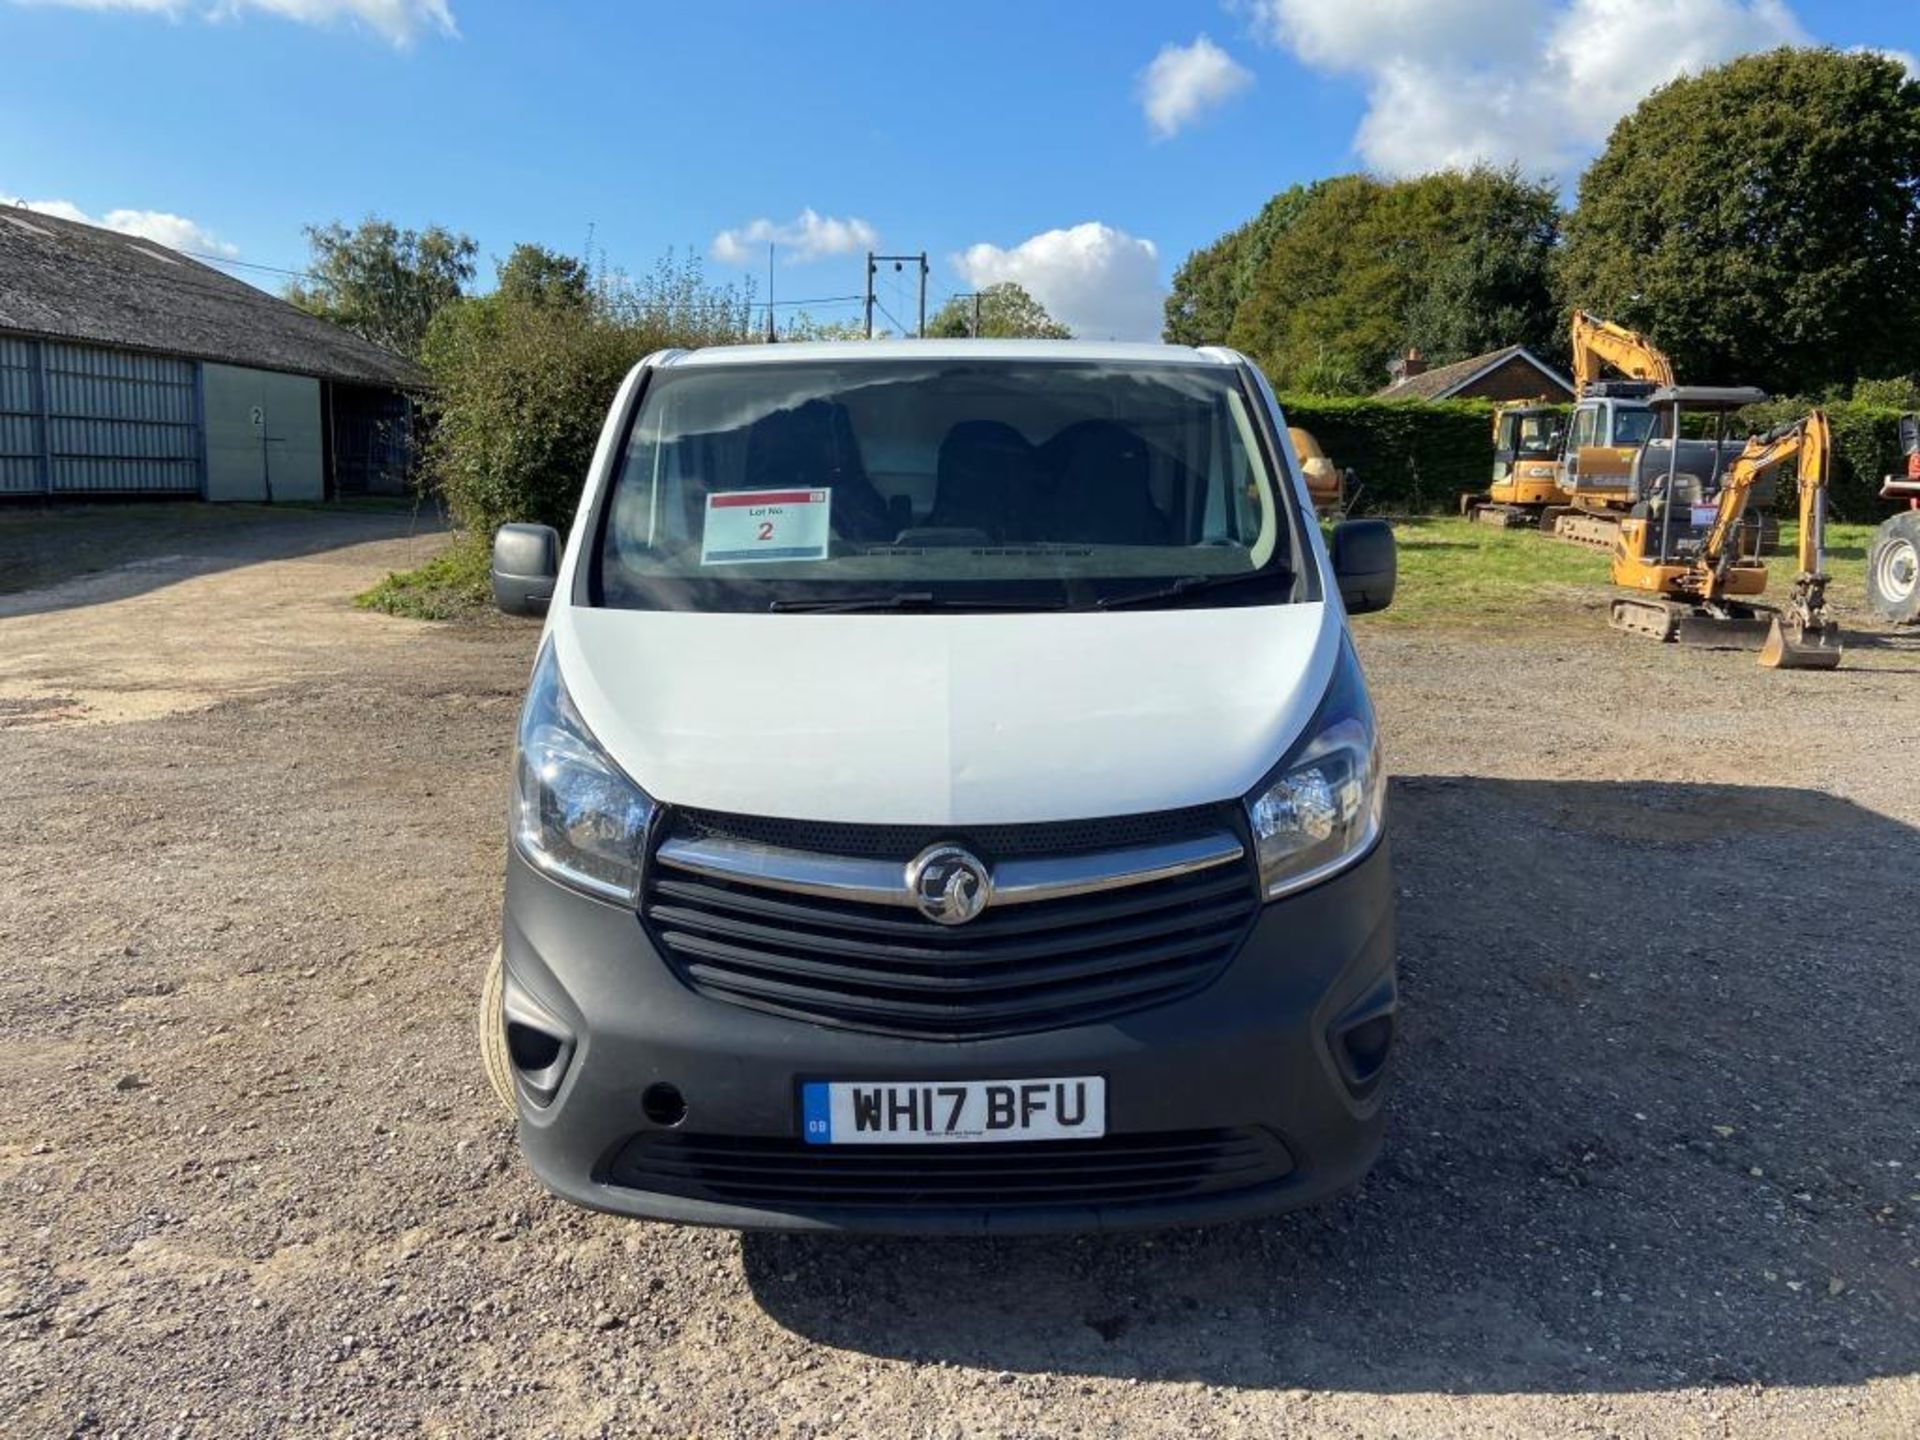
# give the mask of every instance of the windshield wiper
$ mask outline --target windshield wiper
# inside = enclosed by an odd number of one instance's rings
[[[1105,597],[1094,602],[1095,608],[1106,609],[1149,604],[1156,602],[1183,599],[1190,596],[1257,582],[1266,582],[1284,590],[1289,587],[1293,578],[1292,572],[1284,568],[1270,568],[1223,575],[1191,575],[1181,577],[1166,585],[1147,590]]]
[[[782,598],[770,601],[768,609],[772,612],[821,613],[846,613],[929,610],[1030,611],[1056,611],[1066,608],[1062,603],[1050,601],[995,600],[982,598],[944,597],[925,591],[904,591],[885,594],[830,600]]]

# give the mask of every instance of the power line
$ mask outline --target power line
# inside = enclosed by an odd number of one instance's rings
[[[897,333],[904,338],[907,334],[906,327],[899,322],[876,294],[874,298],[874,303],[881,312],[895,327]]]
[[[856,295],[820,297],[774,301],[755,301],[750,303],[751,309],[780,308],[809,305],[819,305],[845,303],[857,303],[863,300],[864,296]]]
[[[309,272],[270,265],[258,262],[250,262],[231,257],[188,250],[178,251],[190,257],[217,264],[259,270],[317,281],[321,278]]]

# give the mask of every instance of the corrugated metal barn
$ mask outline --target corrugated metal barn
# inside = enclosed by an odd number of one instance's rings
[[[225,274],[150,241],[10,207],[0,209],[0,497],[178,496],[230,501],[315,500],[360,494],[405,493],[411,470],[414,434],[412,401],[426,377],[411,363]]]

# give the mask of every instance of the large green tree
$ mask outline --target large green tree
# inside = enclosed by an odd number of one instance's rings
[[[1185,343],[1229,343],[1254,355],[1282,387],[1330,392],[1370,391],[1387,383],[1387,361],[1412,346],[1441,364],[1515,342],[1548,348],[1557,327],[1551,268],[1561,220],[1553,188],[1523,180],[1515,173],[1481,168],[1391,182],[1364,175],[1344,176],[1281,192],[1251,222],[1190,257],[1177,275],[1167,308],[1167,339]]]
[[[409,357],[417,356],[436,312],[460,296],[475,274],[476,241],[434,225],[423,231],[406,230],[372,216],[351,231],[339,222],[304,227],[310,249],[308,283],[292,282],[286,288],[286,298],[299,307],[347,328],[372,342]]]
[[[1296,185],[1272,197],[1255,217],[1205,248],[1191,254],[1175,274],[1165,306],[1164,339],[1170,343],[1196,345],[1225,344],[1239,306],[1245,301],[1278,236],[1286,231],[1319,192],[1320,183],[1309,186]]]
[[[1912,369],[1920,349],[1920,87],[1898,63],[1875,54],[1785,48],[1744,58],[1656,91],[1616,127],[1604,152],[1583,177],[1561,269],[1567,300],[1647,332],[1671,355],[1682,378],[1698,382],[1748,382],[1799,394]]]
[[[1052,317],[1041,304],[1016,282],[1006,281],[984,287],[976,297],[957,296],[949,300],[928,322],[927,333],[931,337],[1022,338],[1053,339],[1071,338],[1071,331]]]

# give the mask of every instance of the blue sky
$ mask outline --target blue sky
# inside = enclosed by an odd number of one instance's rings
[[[1159,294],[1179,261],[1291,183],[1361,167],[1405,174],[1484,157],[1570,182],[1616,118],[1666,75],[1785,41],[1889,47],[1914,44],[1916,0],[1167,0],[1157,4],[978,0],[965,9],[896,3],[506,3],[495,0],[0,0],[0,193],[257,266],[300,267],[303,223],[377,213],[410,226],[438,222],[475,235],[489,261],[526,239],[578,254],[590,227],[610,266],[643,271],[668,247],[699,252],[719,279],[764,272],[764,234],[777,236],[776,299],[857,294],[865,248],[931,254],[933,299],[1000,279],[1018,279],[1082,333],[1141,335],[1157,329]],[[881,298],[904,322],[912,290],[886,275]],[[815,305],[818,317],[856,314],[857,305]],[[276,287],[271,270],[234,271]]]

